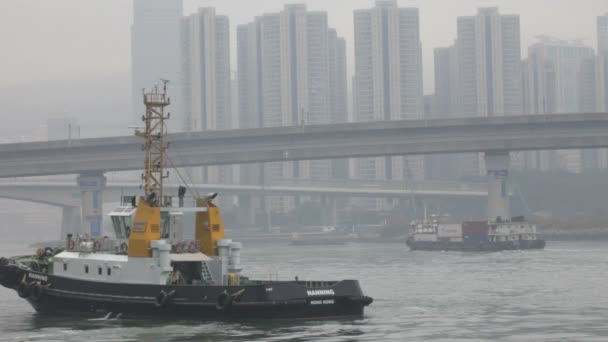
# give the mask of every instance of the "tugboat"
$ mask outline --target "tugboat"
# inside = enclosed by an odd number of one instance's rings
[[[422,222],[416,221],[411,222],[412,232],[405,243],[413,251],[417,250],[434,251],[466,251],[470,252],[516,250],[543,249],[546,243],[537,232],[535,225],[525,221],[524,217],[515,217],[508,221],[497,220],[496,222],[480,221],[471,221],[460,224],[446,224],[440,222],[433,214],[430,219],[425,218]]]
[[[240,251],[243,245],[226,238],[219,208],[213,202],[217,195],[186,197],[187,187],[180,187],[176,198],[165,194],[163,190],[163,181],[166,177],[167,150],[165,120],[169,117],[164,108],[170,104],[165,84],[161,91],[158,86],[143,95],[146,113],[142,119],[146,127],[134,133],[144,139],[145,163],[142,178],[144,182],[144,196],[121,197],[121,206],[110,213],[115,238],[93,238],[83,235],[75,236],[67,235],[64,248],[39,249],[35,255],[0,259],[0,284],[15,291],[41,314],[98,315],[121,317],[158,316],[168,318],[211,319],[240,319],[245,318],[268,319],[309,318],[363,315],[365,307],[372,303],[372,298],[364,296],[357,280],[325,281],[276,281],[252,280],[242,274]],[[183,241],[184,229],[194,229],[195,240]],[[186,201],[191,201],[192,207],[186,207]]]

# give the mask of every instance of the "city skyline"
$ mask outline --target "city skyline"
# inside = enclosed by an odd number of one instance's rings
[[[90,64],[94,62],[95,58],[81,58],[76,62],[72,61],[70,64],[69,72],[61,73],[62,79],[67,80],[64,82],[56,80],[53,88],[49,93],[49,104],[44,108],[52,112],[48,115],[61,117],[68,116],[74,116],[74,109],[78,107],[86,108],[84,104],[87,99],[92,99],[97,87],[103,87],[109,90],[108,94],[115,99],[113,107],[108,104],[106,107],[121,111],[126,111],[119,104],[131,101],[130,96],[125,96],[125,92],[118,92],[126,82],[130,81],[128,76],[121,70],[127,69],[130,75],[130,68],[118,69],[111,67],[119,62],[125,64],[125,60],[129,62],[131,58],[128,54],[128,59],[120,58],[121,54],[113,54],[111,58],[105,58],[103,64],[94,64],[100,68],[88,69],[90,70],[103,71],[104,75],[102,79],[97,79],[97,82],[87,82],[85,87],[79,86],[74,89],[74,84],[85,84],[83,79],[82,81],[76,80],[68,82],[73,72],[77,72],[80,64],[86,62]],[[96,130],[103,127],[104,132],[100,134],[117,134],[109,132],[120,130],[121,134],[127,132],[124,121],[121,117],[114,116],[110,122],[90,116],[85,119],[81,120],[81,124],[84,136],[92,136],[99,135]],[[592,46],[599,45],[597,34],[596,19],[599,14],[608,12],[608,5],[603,8],[604,4],[600,5],[596,3],[586,6],[582,6],[576,10],[580,12],[592,13],[592,17],[588,18],[582,17],[586,25],[579,25],[569,28],[573,33],[577,28],[580,32],[581,27],[591,26],[593,30],[586,30],[585,38],[585,44]],[[434,80],[429,80],[429,76],[435,72],[432,64],[429,68],[428,51],[431,51],[431,58],[434,50],[437,46],[431,46],[425,42],[424,31],[424,27],[428,25],[424,15],[430,13],[426,3],[419,7],[426,8],[428,10],[421,10],[421,36],[423,52],[423,64],[424,80],[423,84],[426,94],[433,93],[433,86]],[[45,59],[49,65],[53,65],[53,68],[46,68],[42,71],[36,73],[37,78],[49,79],[49,81],[41,81],[28,85],[28,89],[34,93],[39,92],[56,76],[50,74],[62,70],[62,65],[55,65],[56,59],[51,53]],[[455,11],[450,14],[450,22],[438,28],[439,32],[447,26],[456,28],[456,18],[458,14],[469,15],[474,14],[478,5],[499,5],[501,12],[506,13],[502,8],[509,7],[504,4],[490,3],[486,1],[482,2],[477,1],[464,4]],[[5,92],[7,107],[14,112],[22,112],[28,108],[32,108],[33,104],[27,105],[13,101],[19,96],[9,95],[22,91],[23,87],[16,85],[11,81],[11,77],[5,77],[3,85],[8,88],[9,92]],[[119,26],[109,28],[109,35],[104,32],[103,37],[111,37],[116,46],[121,46],[121,40],[127,40],[127,48],[131,46],[130,36],[116,35],[117,32],[124,31],[124,27]],[[346,45],[348,65],[347,73],[349,78],[347,83],[351,83],[350,76],[354,67],[354,60],[349,51],[354,50],[352,42],[352,37],[346,36]],[[526,32],[531,30],[524,29],[529,21],[525,21],[525,16],[522,16],[522,41],[521,45],[522,55],[526,54],[526,41],[532,34]],[[49,10],[49,15],[45,20],[50,20],[61,17],[62,13],[58,10],[63,6],[67,6],[71,1],[66,0]],[[10,131],[11,134],[25,134],[30,135],[32,130],[30,122],[21,124],[18,123],[17,128]],[[194,1],[185,0],[184,5],[184,15],[198,8],[198,4]],[[26,41],[15,49],[7,49],[8,54],[3,57],[6,60],[11,60],[11,54],[17,51],[22,51],[28,47]],[[113,4],[104,2],[104,6],[99,5],[100,10],[96,18],[97,22],[108,12],[103,10],[117,5]],[[565,36],[556,35],[549,33],[556,27],[547,20],[546,25],[543,29],[550,34],[565,39],[574,35],[569,33]],[[18,64],[16,67],[12,67],[9,73],[0,69],[0,73],[7,76],[18,74],[22,71]],[[558,18],[559,14],[563,12],[559,7],[564,5],[559,2],[553,2],[556,16],[550,18]],[[349,23],[348,27],[353,26],[352,19],[352,13],[345,13],[340,17],[344,17]],[[335,11],[329,6],[329,24],[336,18]],[[113,87],[117,90],[113,90],[106,87],[113,80],[119,83],[120,87]],[[235,15],[228,13],[230,18],[242,16],[246,15],[246,5],[244,10]],[[230,31],[231,30],[230,36],[236,35],[235,24],[231,19]],[[88,22],[73,22],[83,27],[82,32],[87,32],[87,26]],[[83,43],[76,36],[70,47]],[[74,91],[77,97],[68,99],[66,94],[70,91]],[[41,132],[45,131],[42,127],[45,119],[42,119],[36,131]],[[454,35],[446,38],[449,42],[443,46],[446,46],[452,42],[456,36],[454,31]],[[116,18],[117,25],[124,21],[125,16],[123,15]],[[231,50],[235,52],[236,39],[231,39]],[[34,62],[28,70],[34,71],[39,66]],[[20,5],[21,6],[13,5],[22,11],[26,10],[28,6]],[[90,73],[82,73],[82,77],[101,77],[95,76]],[[372,1],[365,1],[364,8],[369,6],[375,2]],[[69,21],[65,21],[61,23],[68,28],[72,23]],[[55,27],[50,27],[48,32],[57,34]],[[527,12],[527,18],[531,18],[530,10],[526,7],[524,12]],[[92,89],[91,94],[83,93],[83,89]],[[362,2],[353,1],[351,8]],[[270,7],[276,6],[276,4],[270,3],[263,6]],[[95,49],[83,49],[78,52],[92,51]],[[463,13],[467,7],[473,12]],[[337,27],[338,35],[344,28]],[[35,112],[28,111],[32,117],[36,116]],[[132,8],[128,5],[127,11],[129,15]],[[80,6],[79,10],[87,9],[87,6]],[[104,46],[104,41],[101,39],[99,46]],[[128,17],[127,23],[129,24],[132,18]],[[235,63],[230,68],[235,71]],[[232,53],[232,59],[236,58],[235,53]],[[517,1],[513,1],[511,5],[516,5]],[[34,133],[34,136],[38,136],[42,133]],[[224,14],[218,9],[218,14]],[[322,7],[318,3],[316,7]],[[54,44],[60,47],[62,44]],[[103,56],[103,53],[95,55]],[[25,76],[21,80],[28,79]],[[41,4],[40,9],[45,7]],[[79,103],[83,103],[83,105],[76,105]],[[413,5],[417,5],[414,0]],[[54,94],[53,89],[57,89]],[[33,25],[34,29],[38,26]],[[534,9],[535,5],[530,7]],[[56,38],[51,35],[50,38]],[[65,51],[71,51],[69,48]],[[50,96],[51,92],[54,96]],[[128,27],[130,31],[130,24]]]
[[[2,57],[11,68],[0,71],[6,81],[11,83],[45,74],[45,79],[61,76],[68,79],[79,79],[70,76],[75,75],[92,77],[100,74],[129,73],[130,43],[128,32],[132,24],[132,6],[130,1],[112,0],[93,5],[67,0],[60,0],[48,5],[44,3],[3,2],[4,13],[16,12],[14,16],[8,16],[0,25],[5,34],[13,31],[7,28],[13,26],[22,28],[25,37],[46,36],[44,44],[60,47],[48,55],[46,62],[57,66],[52,70],[42,69],[41,63],[35,60],[35,47],[27,42],[16,42],[11,35],[0,36],[8,43],[9,53]],[[552,12],[551,20],[534,21],[535,18],[541,18],[548,2],[539,1],[531,4],[522,0],[505,2],[484,0],[460,1],[458,5],[439,1],[423,1],[414,0],[400,3],[408,7],[419,7],[421,12],[421,34],[423,45],[423,58],[425,66],[425,94],[433,89],[432,68],[434,48],[451,44],[456,35],[456,16],[473,14],[478,7],[499,6],[502,12],[520,14],[522,23],[522,47],[531,44],[537,35],[549,35],[567,39],[582,39],[589,45],[595,48],[597,44],[596,33],[596,17],[608,13],[608,4],[599,0],[591,0],[575,9],[580,15],[572,15],[572,9],[568,1],[550,1]],[[192,14],[200,7],[215,7],[218,14],[228,15],[231,20],[231,36],[235,37],[236,26],[252,20],[257,14],[279,10],[286,1],[268,1],[251,8],[249,4],[236,6],[230,0],[220,2],[210,1],[184,0],[184,15]],[[307,1],[311,10],[328,11],[330,25],[337,28],[338,34],[347,38],[348,60],[352,58],[353,45],[352,10],[373,6],[373,1],[357,0],[335,7],[321,1]],[[96,46],[83,50],[74,49],[89,43],[90,36],[98,37]],[[58,57],[62,50],[73,52],[83,58],[73,59]],[[73,12],[92,20],[68,21]],[[31,68],[18,67],[26,55]],[[101,30],[96,26],[109,21],[111,16],[112,25]],[[68,41],[61,39],[62,33],[70,34],[72,39]],[[24,16],[29,12],[33,12],[35,16]],[[41,31],[43,22],[49,24]],[[354,67],[349,64],[349,75]],[[237,42],[233,39],[233,49]]]

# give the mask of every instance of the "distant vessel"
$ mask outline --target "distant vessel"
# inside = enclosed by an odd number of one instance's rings
[[[321,245],[341,245],[345,244],[349,241],[349,237],[345,234],[338,232],[334,226],[324,226],[319,228],[316,230],[296,233],[292,233],[290,243],[292,245],[298,246]]]
[[[459,224],[448,224],[440,223],[434,215],[429,219],[425,218],[422,222],[416,221],[412,222],[412,232],[405,243],[412,250],[441,251],[492,251],[515,250],[540,249],[545,248],[545,242],[537,232],[535,224],[527,223],[523,217],[516,217],[509,221],[490,222],[486,221],[470,221]]]
[[[327,281],[275,281],[253,280],[241,274],[241,243],[226,239],[219,209],[213,202],[217,194],[192,197],[192,207],[185,206],[187,189],[181,186],[177,197],[165,196],[162,182],[167,176],[165,169],[167,147],[164,108],[170,104],[163,87],[161,92],[156,86],[152,92],[144,94],[144,102],[147,109],[144,117],[145,129],[135,133],[144,139],[145,162],[144,183],[144,196],[122,197],[122,205],[110,214],[115,234],[115,239],[67,235],[64,248],[39,249],[36,255],[0,259],[0,284],[14,290],[40,313],[51,314],[61,313],[103,315],[109,318],[136,316],[184,317],[194,319],[226,319],[247,318],[266,319],[309,318],[362,315],[365,307],[372,303],[372,298],[364,296],[357,280]],[[184,241],[183,234],[185,228],[195,229],[195,240]]]
[[[347,236],[343,236],[327,234],[303,235],[305,236],[295,233],[293,233],[289,244],[296,246],[324,245],[342,245],[346,244],[349,240]]]

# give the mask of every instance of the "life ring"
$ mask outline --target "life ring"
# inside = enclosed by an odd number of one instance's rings
[[[75,240],[70,239],[68,242],[68,250],[72,251],[73,250],[75,249],[75,244],[76,244]]]
[[[197,252],[197,247],[195,242],[193,241],[191,241],[188,246],[188,251],[189,253],[193,253]]]
[[[97,240],[96,240],[93,245],[93,251],[96,252],[100,251],[101,249],[101,241]]]
[[[128,251],[128,246],[126,242],[123,242],[120,246],[120,252],[124,254],[126,254]]]
[[[161,290],[159,294],[155,297],[155,307],[160,309],[165,307],[170,299],[174,296],[175,292],[175,290],[173,290],[168,293],[166,291],[162,290]]]
[[[35,301],[37,302],[42,298],[43,294],[43,288],[40,282],[34,282],[34,283],[30,285],[30,290],[29,288],[30,294],[30,298]]]
[[[24,281],[23,281],[19,283],[17,287],[17,292],[20,298],[25,298],[29,297],[30,293],[30,288],[29,284]]]
[[[232,296],[225,290],[218,296],[216,304],[216,309],[219,311],[225,311],[229,309],[232,304]]]

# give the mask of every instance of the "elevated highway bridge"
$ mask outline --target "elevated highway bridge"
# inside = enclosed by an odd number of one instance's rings
[[[169,136],[170,146],[170,166],[177,167],[323,159],[484,152],[488,175],[488,219],[510,217],[507,186],[510,151],[608,148],[608,113],[586,113],[581,114],[535,115],[500,117],[475,117],[446,119],[372,122],[311,126],[300,126],[173,134]],[[102,195],[107,185],[104,173],[114,171],[139,170],[143,164],[142,141],[135,137],[109,137],[102,138],[0,145],[0,178],[71,174],[78,174],[78,185],[81,195],[86,230],[95,235],[100,228]]]

